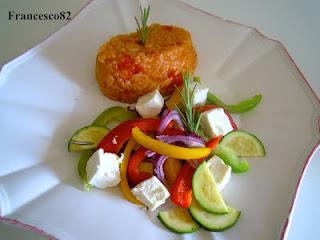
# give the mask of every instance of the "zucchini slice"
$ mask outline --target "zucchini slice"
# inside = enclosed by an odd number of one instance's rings
[[[184,233],[191,233],[197,231],[200,227],[192,218],[188,210],[183,208],[175,208],[175,209],[167,211],[159,212],[157,217],[164,225],[167,229],[173,232],[181,234]]]
[[[235,151],[227,146],[224,145],[219,143],[215,149],[214,149],[213,153],[222,159],[227,165],[231,166],[232,170],[232,172],[238,173],[242,173],[247,171],[251,168],[250,167],[249,163],[245,160],[238,157]]]
[[[68,145],[68,150],[71,152],[81,151],[89,149],[93,149],[96,148],[99,143],[106,135],[109,131],[108,128],[100,126],[89,126],[82,128],[74,133],[70,139]]]
[[[241,130],[236,130],[238,131],[233,131],[224,136],[220,143],[230,148],[235,151],[238,156],[243,157],[260,157],[265,156],[265,149],[263,143],[254,135],[248,132]]]
[[[207,230],[216,232],[220,232],[230,228],[235,225],[238,220],[240,217],[241,212],[240,211],[233,208],[229,208],[229,213],[221,215],[211,213],[204,210],[194,199],[189,207],[189,210],[191,214],[193,219],[200,225]]]
[[[225,214],[229,212],[229,210],[222,197],[218,190],[216,183],[208,166],[205,160],[197,169],[194,174],[192,180],[192,189],[194,196],[201,206],[203,208],[207,211],[212,213],[219,214]]]

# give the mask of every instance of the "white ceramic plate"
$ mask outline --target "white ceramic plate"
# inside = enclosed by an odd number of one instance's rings
[[[251,97],[257,93],[263,93],[263,101],[254,111],[237,116],[240,127],[256,134],[265,144],[267,155],[264,159],[249,159],[252,169],[246,174],[235,174],[223,194],[229,204],[242,210],[241,218],[235,227],[223,233],[212,233],[204,231],[189,235],[176,235],[165,230],[158,221],[144,210],[129,203],[123,198],[118,188],[101,191],[83,192],[76,171],[78,155],[67,152],[66,141],[75,130],[88,124],[106,107],[116,104],[102,96],[96,83],[94,73],[96,53],[100,45],[114,35],[135,30],[134,16],[139,14],[139,1],[125,0],[107,0],[91,2],[68,24],[40,44],[2,67],[0,77],[0,106],[1,112],[0,125],[1,139],[0,198],[1,220],[28,228],[54,239],[216,239],[238,239],[255,240],[284,239],[290,220],[290,216],[303,172],[314,150],[319,144],[319,127],[320,103],[316,96],[281,43],[267,38],[253,28],[233,23],[197,10],[177,1],[151,0],[151,22],[182,26],[190,31],[199,57],[197,73],[211,90],[228,102],[235,102]],[[148,0],[140,3],[148,5]]]

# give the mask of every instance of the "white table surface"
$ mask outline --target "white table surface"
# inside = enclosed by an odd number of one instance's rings
[[[320,40],[320,0],[267,0],[244,0],[240,1],[224,0],[183,0],[191,5],[227,19],[253,26],[269,37],[279,40],[284,44],[316,93],[320,96],[320,66],[319,62],[320,50],[319,44]],[[39,13],[50,12],[71,11],[72,16],[90,0],[57,0],[53,1],[47,0],[0,0],[0,66],[32,46],[60,27],[66,21],[8,21],[8,11]],[[320,201],[320,151],[318,150],[314,155],[305,174],[301,186],[288,235],[287,240],[298,240],[302,239],[313,240],[320,239],[320,229],[317,218],[320,214],[320,209],[317,205]],[[0,239],[44,239],[44,238],[26,230],[0,223]]]

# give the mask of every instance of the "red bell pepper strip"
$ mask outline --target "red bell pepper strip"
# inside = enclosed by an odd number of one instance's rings
[[[222,138],[223,136],[221,135],[216,137],[215,137],[206,143],[206,147],[207,147],[213,150],[218,144]]]
[[[192,199],[192,178],[195,171],[195,170],[191,165],[186,162],[181,169],[175,181],[170,189],[170,198],[172,202],[173,203],[179,207],[188,208],[191,203]]]
[[[97,149],[102,148],[105,152],[118,153],[122,147],[125,142],[128,141],[132,134],[132,129],[137,126],[138,127],[143,131],[147,131],[156,132],[158,128],[160,123],[160,119],[153,119],[149,118],[151,119],[143,119],[129,120],[121,124],[110,131],[99,144],[98,143]]]
[[[221,108],[219,106],[213,105],[206,105],[201,107],[197,107],[194,109],[200,112],[200,113],[210,110],[217,108]],[[238,129],[237,126],[229,112],[224,109],[225,114],[228,116],[230,122],[232,127],[233,127],[234,130],[237,130]]]
[[[170,128],[166,128],[162,134],[163,135],[171,135],[169,136],[176,135],[185,135],[185,131],[180,129]]]
[[[146,158],[145,151],[146,153],[147,149],[143,147],[140,147],[131,157],[129,161],[127,171],[127,175],[129,180],[134,186],[143,181],[151,177],[152,176],[150,173],[142,172],[139,170],[139,166],[142,161]]]
[[[222,138],[223,136],[221,135],[216,137],[215,137],[206,143],[206,147],[212,149],[210,150],[214,150]],[[196,163],[201,164],[205,158],[201,158],[196,161],[198,162]]]

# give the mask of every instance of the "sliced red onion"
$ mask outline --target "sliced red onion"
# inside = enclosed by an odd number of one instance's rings
[[[192,132],[188,135],[201,139],[202,141],[202,138],[197,134],[193,132]]]
[[[199,165],[200,164],[196,161],[198,160],[190,160],[192,161],[188,161],[188,162],[192,167],[196,169]]]
[[[161,182],[165,184],[165,176],[163,167],[164,163],[167,158],[167,156],[161,155],[157,155],[155,161],[154,168],[154,172],[157,177]]]
[[[169,99],[171,96],[172,95],[168,95],[163,97],[165,101]]]
[[[146,156],[150,158],[151,157],[153,157],[156,153],[155,152],[151,150],[147,150],[145,153]]]
[[[155,163],[155,159],[147,158],[146,158],[142,161],[145,162],[146,162],[154,164]]]
[[[165,110],[161,118],[160,125],[158,129],[158,133],[162,133],[164,131],[171,121],[175,121],[179,126],[180,128],[184,130],[184,126],[180,116],[179,113],[175,110],[167,111]]]
[[[171,135],[173,136],[165,135],[160,135],[155,137],[157,138],[157,139],[163,142],[170,144],[175,144],[173,143],[181,142],[185,144],[186,146],[191,147],[205,147],[205,143],[203,139],[197,136],[187,135],[189,136],[183,135]]]
[[[165,108],[161,114],[161,118],[162,118],[166,115],[167,115],[170,110],[166,109]]]

